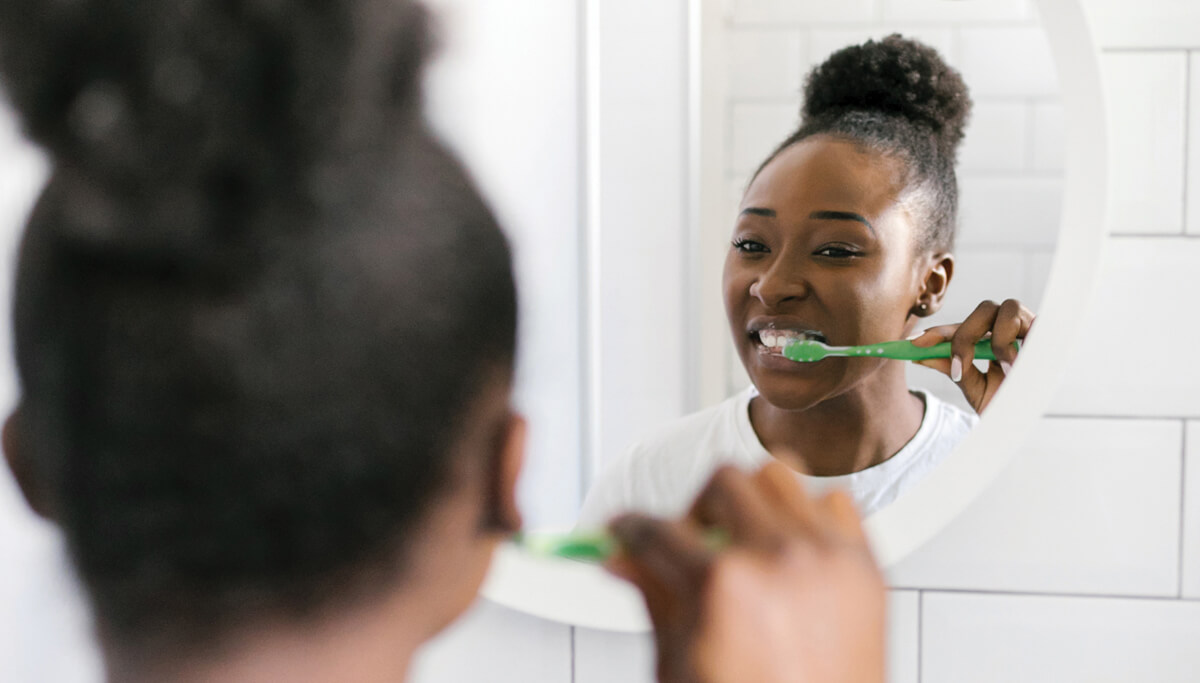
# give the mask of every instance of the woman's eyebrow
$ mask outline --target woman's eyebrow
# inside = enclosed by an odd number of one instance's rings
[[[777,213],[774,209],[755,207],[749,207],[741,210],[742,215],[748,214],[766,217],[776,217]]]
[[[877,234],[870,222],[864,217],[856,213],[841,211],[816,211],[810,214],[809,218],[819,220],[851,220],[860,222],[866,226],[873,234]]]

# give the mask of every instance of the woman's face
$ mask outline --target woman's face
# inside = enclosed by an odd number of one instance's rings
[[[790,338],[809,336],[832,345],[856,345],[903,338],[910,333],[916,318],[912,314],[922,294],[926,259],[918,259],[915,225],[898,200],[903,188],[904,170],[900,161],[861,150],[851,143],[818,136],[790,146],[765,166],[744,194],[725,265],[723,283],[726,309],[737,350],[752,381],[769,404],[800,411],[863,384],[889,361],[881,359],[830,359],[814,363],[795,363],[782,357],[782,347]]]

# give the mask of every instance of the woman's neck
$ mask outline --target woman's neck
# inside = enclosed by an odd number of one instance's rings
[[[752,398],[749,409],[751,424],[763,445],[772,456],[798,470],[816,476],[838,476],[860,471],[879,464],[893,456],[914,437],[920,426],[924,415],[924,402],[909,391],[901,368],[880,381],[861,386],[802,410],[781,409],[760,396]]]

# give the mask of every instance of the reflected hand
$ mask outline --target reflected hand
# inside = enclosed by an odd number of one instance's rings
[[[977,413],[982,413],[1000,387],[1019,354],[1012,343],[1026,337],[1035,319],[1035,315],[1015,299],[1009,299],[1000,304],[990,301],[982,302],[962,323],[932,327],[911,341],[915,346],[928,347],[947,341],[951,341],[953,357],[949,359],[933,359],[914,362],[944,373],[957,383],[969,403]],[[997,360],[990,362],[986,372],[982,372],[974,366],[974,345],[989,336]]]
[[[884,634],[885,588],[851,499],[841,491],[817,499],[807,496],[793,471],[774,461],[752,475],[730,467],[718,470],[684,521],[663,521],[635,514],[618,518],[611,527],[623,550],[609,565],[610,570],[634,583],[642,592],[654,626],[658,657],[658,680],[664,683],[882,682],[884,678]],[[717,552],[705,544],[702,530],[715,527],[729,533],[729,546]]]

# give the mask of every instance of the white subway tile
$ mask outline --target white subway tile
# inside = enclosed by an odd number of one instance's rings
[[[795,104],[734,104],[731,119],[732,131],[731,172],[735,174],[748,174],[754,172],[770,153],[794,131],[799,121],[799,99]]]
[[[1182,595],[1186,598],[1200,598],[1200,421],[1189,421],[1186,426],[1184,466],[1185,483],[1184,494]]]
[[[953,31],[947,28],[923,26],[875,25],[852,27],[833,27],[823,26],[814,28],[811,32],[809,58],[811,65],[819,64],[835,52],[845,47],[862,44],[869,39],[879,40],[896,32],[907,38],[916,40],[936,49],[945,59],[949,60],[953,44]]]
[[[1062,171],[1065,167],[1065,134],[1066,120],[1062,105],[1058,103],[1040,103],[1033,106],[1032,167],[1040,171]]]
[[[952,594],[925,593],[923,611],[922,683],[988,683],[992,682],[1059,683],[1066,681],[1089,681],[1179,683],[1195,681],[1200,664],[1200,603],[1152,600]]]
[[[476,683],[483,680],[492,683],[561,683],[572,680],[570,626],[541,619],[480,599],[466,615],[433,640],[420,651],[410,679],[414,683]]]
[[[1008,298],[1021,299],[1025,290],[1024,253],[1014,249],[994,249],[965,246],[956,250],[954,273],[941,310],[920,323],[920,327],[926,328],[942,324],[960,322],[985,300],[1003,301]]]
[[[1047,250],[1027,253],[1025,298],[1027,307],[1036,312],[1040,310],[1042,300],[1049,281],[1054,255],[1052,248]]]
[[[1187,176],[1187,194],[1185,202],[1186,218],[1185,230],[1191,234],[1200,234],[1200,53],[1191,53],[1189,70],[1190,76],[1189,91],[1190,95],[1188,124]]]
[[[1107,54],[1101,58],[1107,94],[1110,139],[1109,227],[1117,233],[1178,233],[1183,231],[1183,206],[1184,188],[1186,55],[1181,53]]]
[[[575,628],[575,676],[572,680],[576,683],[654,683],[655,679],[656,652],[651,634],[631,634],[580,628]]]
[[[1193,0],[1159,0],[1145,1],[1121,0],[1082,0],[1097,45],[1103,48],[1175,48],[1200,46],[1200,4]]]
[[[920,679],[920,596],[918,591],[891,590],[888,596],[887,651],[887,682],[892,683],[918,683]]]
[[[987,2],[947,2],[943,0],[885,0],[883,7],[883,17],[885,21],[912,21],[946,23],[1003,21],[1022,21],[1032,18],[1032,13],[1029,0],[991,0]]]
[[[779,29],[735,28],[728,32],[729,61],[727,65],[728,96],[733,98],[748,97],[770,97],[795,99],[802,88],[804,77],[809,67],[807,48],[800,31],[796,29]]]
[[[937,537],[889,570],[889,579],[896,587],[1149,596],[1173,596],[1177,593],[1181,431],[1178,421],[1074,419],[1042,419],[1005,473]]]
[[[1200,363],[1171,351],[1121,355],[1119,342],[1112,338],[1144,340],[1158,349],[1191,349],[1200,337],[1200,316],[1194,315],[1194,295],[1200,288],[1200,240],[1189,238],[1133,238],[1109,238],[1091,302],[1075,343],[1062,354],[1066,365],[1064,378],[1050,407],[1057,414],[1156,416],[1200,416]]]
[[[1022,103],[984,102],[975,103],[959,154],[959,168],[963,171],[1007,171],[1023,169],[1026,165],[1029,130],[1029,107]]]
[[[1062,195],[1062,182],[1059,178],[1001,177],[982,177],[965,174],[960,177],[960,222],[958,243],[962,246],[989,246],[1052,247],[1057,241],[1061,215]]]
[[[875,20],[878,16],[879,0],[840,0],[836,3],[825,0],[731,0],[731,17],[735,23],[772,23],[787,22],[802,23],[825,22],[863,22]]]
[[[1002,28],[988,27],[984,28],[965,28],[961,30],[959,44],[960,68],[973,96],[1046,96],[1058,94],[1058,87],[1055,69],[1047,38],[1043,30],[1036,27],[1022,27]]]

